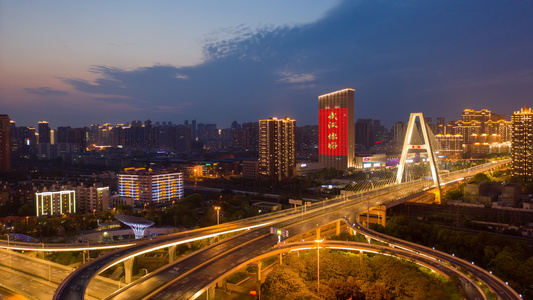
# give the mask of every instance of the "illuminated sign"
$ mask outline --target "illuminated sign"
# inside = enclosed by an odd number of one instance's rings
[[[319,155],[347,155],[348,125],[348,112],[347,108],[336,108],[332,109],[319,109]]]

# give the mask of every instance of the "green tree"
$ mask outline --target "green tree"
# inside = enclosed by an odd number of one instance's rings
[[[281,266],[275,268],[269,275],[264,282],[261,287],[261,291],[265,299],[292,299],[291,294],[296,293],[300,293],[307,290],[306,284],[304,282],[297,273],[286,267]]]
[[[473,181],[483,181],[490,182],[491,180],[490,176],[488,174],[484,173],[476,173],[472,178]]]

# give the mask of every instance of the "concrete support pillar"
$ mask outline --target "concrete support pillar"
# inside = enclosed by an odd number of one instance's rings
[[[215,298],[215,288],[214,286],[210,286],[206,291],[207,297],[208,300],[214,300]]]
[[[320,240],[320,228],[317,228],[316,231],[316,240]]]
[[[169,248],[169,263],[172,263],[176,258],[176,253],[177,245],[175,245],[170,247]]]
[[[340,220],[336,222],[336,234],[337,236],[340,235]]]
[[[222,280],[221,284],[221,288],[225,290],[226,292],[227,290],[227,277],[224,277]]]
[[[132,282],[132,276],[133,268],[134,258],[127,259],[129,260],[124,261],[125,280],[126,285]]]
[[[262,263],[260,260],[257,264],[257,278],[256,278],[259,283],[261,282],[261,275],[262,267]],[[281,263],[281,260],[280,261]]]
[[[281,266],[282,264],[282,259],[283,261],[282,254],[281,252],[279,255],[279,262]]]
[[[384,210],[382,210],[381,215],[381,224],[384,228],[386,225],[386,209]]]
[[[371,237],[369,236],[365,236],[365,237],[368,242],[369,244],[371,240]]]
[[[87,251],[83,251],[82,254],[83,260],[82,264],[85,264],[86,260]]]
[[[359,253],[360,259],[360,264],[364,263],[363,262],[363,252],[361,249]]]

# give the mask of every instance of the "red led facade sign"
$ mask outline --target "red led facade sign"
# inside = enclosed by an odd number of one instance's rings
[[[332,109],[319,109],[319,155],[347,155],[347,143],[348,139],[347,135],[348,131],[348,112],[347,108],[336,108]]]

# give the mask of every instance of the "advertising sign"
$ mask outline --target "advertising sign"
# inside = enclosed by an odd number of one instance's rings
[[[348,119],[348,112],[347,108],[335,108],[331,109],[319,109],[319,155],[347,155],[348,127],[347,121]]]

